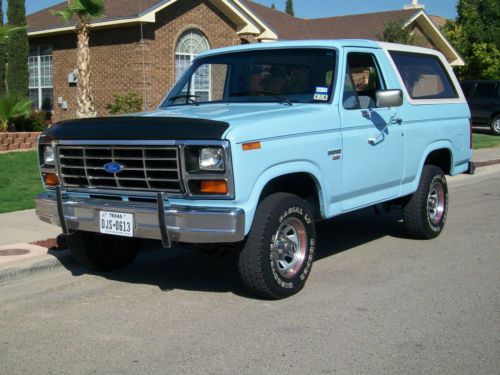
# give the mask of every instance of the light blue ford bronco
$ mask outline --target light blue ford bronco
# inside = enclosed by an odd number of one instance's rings
[[[238,267],[242,282],[250,291],[265,298],[278,299],[293,295],[303,288],[312,268],[316,249],[315,222],[379,203],[401,206],[407,232],[412,238],[430,239],[440,235],[446,221],[448,206],[448,191],[445,176],[469,171],[471,152],[470,112],[454,73],[442,54],[434,50],[362,40],[333,40],[265,43],[209,51],[197,56],[155,112],[122,117],[75,120],[58,123],[39,137],[40,168],[46,191],[36,198],[37,213],[41,220],[61,226],[75,259],[91,269],[108,270],[128,265],[138,253],[141,238],[161,240],[166,249],[176,242],[194,244],[203,252],[217,252],[231,244],[239,253]]]

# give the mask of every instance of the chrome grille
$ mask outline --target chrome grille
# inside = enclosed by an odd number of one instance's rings
[[[181,178],[178,147],[147,146],[143,147],[127,146],[58,146],[59,172],[65,187],[136,190],[150,190],[177,193],[183,193]],[[110,173],[104,170],[104,165],[111,162],[119,163],[123,168],[121,172],[115,173]]]

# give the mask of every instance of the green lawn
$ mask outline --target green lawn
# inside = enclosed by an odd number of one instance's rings
[[[34,208],[34,197],[43,190],[39,175],[37,158],[35,150],[26,152],[13,152],[0,155],[0,213]]]
[[[496,136],[485,134],[483,134],[473,133],[473,149],[492,148],[500,147],[500,136]]]

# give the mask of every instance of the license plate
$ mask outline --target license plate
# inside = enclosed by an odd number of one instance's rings
[[[102,233],[121,236],[133,237],[134,233],[134,219],[133,214],[114,212],[100,211],[100,218],[99,222],[100,232]]]

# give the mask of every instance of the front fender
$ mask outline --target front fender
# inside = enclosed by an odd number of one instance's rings
[[[259,176],[252,190],[249,198],[244,207],[246,217],[245,220],[245,235],[247,235],[252,225],[258,203],[263,190],[268,183],[275,178],[289,174],[298,173],[306,173],[310,175],[316,183],[321,212],[321,216],[325,218],[325,202],[326,200],[324,186],[325,186],[319,167],[311,162],[303,160],[298,160],[274,165],[264,170]]]

